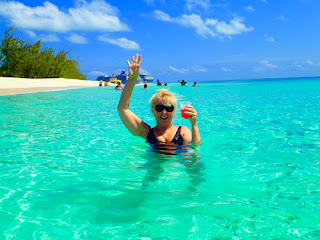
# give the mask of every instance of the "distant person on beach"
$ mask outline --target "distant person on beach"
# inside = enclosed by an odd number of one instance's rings
[[[166,81],[164,84],[164,86],[168,86]]]
[[[124,89],[123,88],[120,81],[117,82],[117,86],[114,88],[118,90]]]
[[[100,87],[103,86],[103,82],[104,81],[100,80],[99,85]]]
[[[148,82],[144,81],[144,89],[147,89],[147,83]]]
[[[196,87],[200,86],[198,85],[197,82],[194,82],[193,86]]]
[[[185,84],[188,83],[184,80],[181,81],[181,82],[178,80],[179,83],[181,83],[181,86],[185,86]]]
[[[152,129],[148,124],[144,122],[135,114],[129,108],[132,92],[139,74],[139,68],[141,64],[141,55],[137,55],[132,57],[132,62],[127,61],[129,69],[129,79],[126,83],[118,105],[118,112],[123,123],[126,127],[133,135],[142,137],[147,139],[147,142],[152,143],[171,143],[179,145],[183,145],[190,142],[196,143],[200,143],[201,141],[199,130],[197,123],[197,112],[194,107],[188,105],[186,114],[191,116],[187,118],[191,124],[192,130],[185,126],[181,126],[173,125],[172,122],[174,116],[177,110],[177,101],[173,93],[170,92],[165,89],[159,89],[152,97],[150,101],[151,105],[151,110],[155,118],[157,125]]]
[[[162,86],[162,84],[159,80],[158,78],[157,80],[157,86]]]
[[[109,86],[108,81],[106,79],[104,86]]]

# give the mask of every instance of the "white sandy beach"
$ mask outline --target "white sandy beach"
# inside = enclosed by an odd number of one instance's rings
[[[72,79],[56,78],[40,79],[20,78],[0,77],[0,96],[7,95],[30,93],[36,92],[53,91],[71,89],[78,88],[99,87],[99,81],[81,80]],[[117,85],[115,84],[109,83],[110,87]]]

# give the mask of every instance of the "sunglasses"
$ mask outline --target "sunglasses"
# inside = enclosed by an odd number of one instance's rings
[[[170,107],[162,105],[161,105],[157,105],[156,104],[155,109],[157,112],[162,112],[165,108],[167,112],[173,112],[174,110],[174,106],[168,106]]]

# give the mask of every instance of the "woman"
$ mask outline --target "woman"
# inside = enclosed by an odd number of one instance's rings
[[[159,89],[155,95],[151,99],[151,110],[156,120],[157,124],[154,128],[152,128],[131,111],[129,109],[130,100],[134,86],[139,75],[139,69],[141,62],[141,55],[132,56],[132,62],[127,61],[129,69],[129,79],[126,83],[119,102],[118,109],[121,120],[127,128],[133,135],[145,138],[150,142],[157,142],[168,143],[170,142],[181,145],[191,142],[200,143],[201,140],[197,123],[197,111],[191,106],[187,107],[187,114],[191,116],[189,118],[192,128],[192,132],[187,126],[182,126],[172,125],[172,121],[177,109],[177,101],[173,94],[165,89]]]
[[[117,82],[117,87],[116,85],[115,89],[120,90],[124,89],[123,88],[120,81]]]

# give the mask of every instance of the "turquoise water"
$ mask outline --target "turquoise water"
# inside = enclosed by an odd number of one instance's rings
[[[198,111],[198,123],[203,141],[202,145],[172,156],[155,153],[143,139],[131,135],[120,122],[116,109],[121,92],[108,87],[71,90],[0,97],[0,234],[0,239],[320,239],[320,161],[319,157],[320,143],[320,79],[300,79],[282,80],[276,81],[202,82],[198,88],[171,84],[167,87],[178,95],[179,100],[190,100]],[[149,89],[145,91],[142,86],[137,86],[133,94],[130,108],[141,118],[151,126],[155,125],[148,101],[159,87],[148,85]],[[173,123],[190,127],[190,123],[177,115]]]

